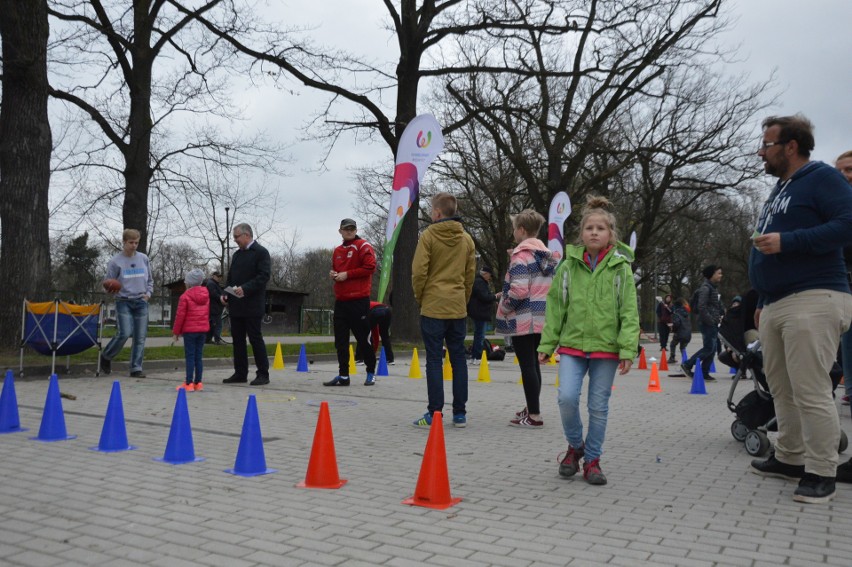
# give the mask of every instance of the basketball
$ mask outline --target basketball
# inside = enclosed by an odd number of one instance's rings
[[[118,279],[105,279],[102,284],[105,291],[109,293],[115,293],[122,289],[122,285]]]

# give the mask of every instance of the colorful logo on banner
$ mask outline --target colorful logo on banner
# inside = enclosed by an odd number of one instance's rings
[[[411,206],[419,200],[419,188],[426,170],[443,148],[444,142],[441,126],[431,114],[422,114],[410,121],[403,132],[398,146],[386,230],[386,242],[384,248],[377,301],[382,302],[387,289],[392,268],[393,254],[403,220]]]
[[[569,196],[564,192],[559,192],[554,197],[551,203],[549,211],[548,228],[548,247],[553,254],[553,257],[559,261],[563,260],[564,252],[564,243],[563,232],[565,220],[570,216],[571,210],[571,206]]]
[[[417,147],[423,149],[427,148],[431,143],[432,135],[431,131],[427,132],[425,139],[423,136],[423,132],[421,131],[417,133],[416,143]]]

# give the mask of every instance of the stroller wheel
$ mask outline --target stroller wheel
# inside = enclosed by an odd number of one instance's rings
[[[839,446],[839,453],[843,453],[848,447],[848,438],[845,432],[841,430],[841,436]]]
[[[740,442],[744,441],[748,432],[748,429],[744,423],[739,419],[735,419],[731,425],[731,433],[734,439]]]
[[[747,453],[752,456],[759,457],[764,455],[770,447],[770,442],[766,434],[758,430],[749,430],[746,436],[744,443]]]

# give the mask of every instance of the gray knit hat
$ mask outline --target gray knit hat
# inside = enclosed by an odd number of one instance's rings
[[[205,276],[203,271],[197,268],[195,268],[186,273],[185,280],[184,280],[187,287],[192,287],[200,285],[203,281]]]

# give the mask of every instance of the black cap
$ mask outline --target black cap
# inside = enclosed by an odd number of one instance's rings
[[[494,275],[494,272],[491,266],[487,265],[484,265],[481,269],[480,271],[483,272],[490,273],[488,274]]]
[[[217,276],[221,277],[223,275],[217,270],[215,271],[213,271],[211,275],[213,276]]]
[[[357,228],[357,224],[356,221],[350,218],[345,218],[340,222],[340,227],[341,229],[350,227],[355,228]]]
[[[709,264],[703,268],[702,273],[705,278],[708,279],[712,278],[712,277],[720,267],[713,264]]]

